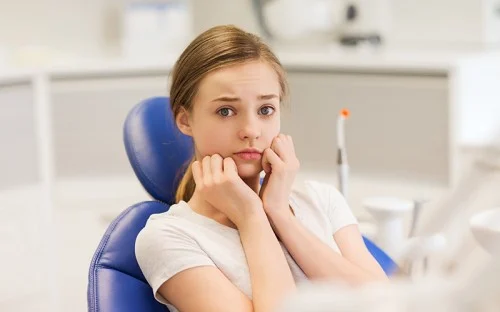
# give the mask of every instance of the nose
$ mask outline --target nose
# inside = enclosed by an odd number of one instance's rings
[[[253,140],[259,138],[261,134],[261,127],[257,118],[251,117],[247,117],[243,122],[240,129],[239,134],[240,139],[245,140],[245,139],[249,139]]]

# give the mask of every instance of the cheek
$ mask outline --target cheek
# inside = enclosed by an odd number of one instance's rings
[[[271,144],[274,138],[278,136],[280,133],[280,124],[278,119],[278,122],[272,124],[265,133],[263,139],[265,143],[266,147],[269,147]]]
[[[230,147],[229,132],[223,129],[219,129],[214,127],[210,127],[209,130],[205,129],[201,131],[194,133],[194,138],[196,146],[198,153],[202,156],[217,154],[221,154],[223,156],[228,153],[227,149]]]

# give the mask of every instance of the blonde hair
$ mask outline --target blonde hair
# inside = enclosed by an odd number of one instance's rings
[[[284,69],[278,59],[264,42],[258,36],[244,31],[232,25],[224,25],[211,28],[196,37],[183,52],[173,68],[170,92],[170,104],[174,119],[184,109],[191,113],[193,106],[193,101],[201,80],[209,73],[223,68],[251,61],[263,61],[269,64],[275,71],[278,77],[280,85],[280,98],[282,102],[288,97],[288,86]],[[182,200],[189,201],[195,191],[195,184],[190,165],[195,161],[194,156],[184,169],[184,173],[176,191],[176,203]]]

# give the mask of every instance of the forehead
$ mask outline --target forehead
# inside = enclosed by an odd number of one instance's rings
[[[215,71],[204,77],[200,83],[198,91],[200,96],[205,97],[217,96],[221,93],[270,93],[280,93],[280,85],[278,76],[275,70],[267,62],[254,61],[241,64],[229,66]]]

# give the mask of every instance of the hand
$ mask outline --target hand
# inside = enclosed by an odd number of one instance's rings
[[[192,165],[193,176],[196,184],[196,190],[202,199],[206,201],[229,218],[237,227],[250,216],[255,213],[262,212],[262,203],[258,195],[239,177],[236,165],[233,159],[229,157],[224,159],[220,155],[216,154],[211,156],[205,156],[201,161],[194,161]]]
[[[259,194],[263,204],[264,209],[269,216],[275,213],[290,213],[288,201],[291,190],[296,174],[301,166],[296,156],[292,139],[290,135],[279,134],[273,141],[270,148],[265,149],[263,154],[262,163],[263,168],[266,174],[262,185]]]

